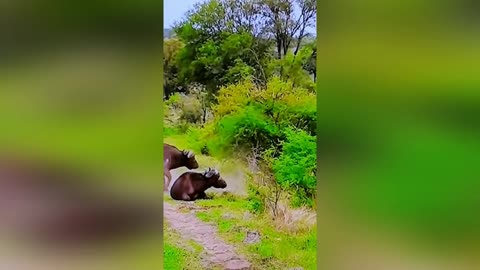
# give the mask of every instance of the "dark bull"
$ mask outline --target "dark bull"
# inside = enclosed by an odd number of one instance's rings
[[[192,169],[196,169],[199,167],[198,163],[195,158],[195,154],[191,151],[185,150],[182,151],[174,146],[168,144],[164,144],[164,191],[167,191],[171,180],[170,170],[182,167],[186,167],[191,170]]]
[[[203,173],[191,172],[187,172],[181,175],[176,181],[173,185],[170,191],[171,197],[176,200],[191,201],[198,199],[206,199],[205,189],[206,190],[211,187],[220,188],[226,188],[227,184],[221,177],[218,171],[214,169],[209,168]]]

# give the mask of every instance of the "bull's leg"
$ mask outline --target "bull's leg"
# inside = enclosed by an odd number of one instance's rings
[[[171,180],[171,175],[169,170],[165,170],[164,173],[164,191],[168,191],[169,184]]]
[[[207,199],[207,196],[205,192],[203,191],[202,191],[198,193],[197,198],[198,199]]]

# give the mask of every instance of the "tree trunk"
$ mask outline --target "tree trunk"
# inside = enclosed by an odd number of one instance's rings
[[[205,108],[203,108],[203,115],[202,120],[204,125],[206,123],[206,119],[207,109]]]
[[[168,99],[170,97],[171,93],[170,88],[168,86],[164,86],[164,93],[165,99]]]
[[[282,58],[282,41],[279,36],[278,38],[277,36],[276,40],[277,50],[277,58],[280,59]]]

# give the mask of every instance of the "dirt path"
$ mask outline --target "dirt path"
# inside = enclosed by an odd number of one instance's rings
[[[177,231],[182,236],[185,241],[193,240],[204,248],[204,254],[201,255],[205,261],[205,265],[206,269],[210,269],[214,266],[219,266],[226,270],[242,270],[250,269],[250,263],[242,256],[238,254],[233,246],[228,244],[219,238],[218,236],[216,227],[205,223],[198,219],[194,213],[181,213],[178,208],[181,204],[164,202],[164,217],[170,227]]]

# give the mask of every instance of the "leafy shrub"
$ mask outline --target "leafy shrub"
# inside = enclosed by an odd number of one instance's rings
[[[249,105],[235,114],[227,115],[218,122],[218,134],[225,145],[240,146],[245,146],[251,148],[265,149],[275,144],[279,141],[281,132],[276,125],[269,119],[265,116],[261,107],[253,105]]]
[[[184,133],[188,128],[189,124],[197,124],[202,121],[203,111],[203,105],[201,101],[196,96],[192,95],[185,95],[177,93],[171,95],[169,99],[165,101],[164,106],[164,123],[171,126],[176,126]]]
[[[183,102],[181,109],[181,114],[180,119],[185,121],[189,123],[200,123],[202,116],[202,105],[200,101],[194,97],[190,96],[185,96]]]
[[[186,134],[190,127],[190,124],[188,122],[182,121],[177,124],[176,128],[180,134]]]
[[[307,192],[306,189],[300,188],[299,188],[292,192],[292,197],[290,202],[292,206],[297,207],[306,205],[307,206],[312,207],[314,202],[313,201],[313,195],[311,192]]]
[[[164,126],[163,129],[163,136],[166,137],[177,134],[177,132],[174,128],[170,127],[168,127]]]
[[[176,93],[172,95],[163,103],[166,105],[171,108],[176,109],[176,108],[180,108],[182,103],[182,94],[178,93]]]
[[[208,155],[206,156],[210,155],[210,153],[207,145],[206,144],[202,146],[201,150],[201,154],[206,155]]]
[[[251,78],[254,72],[254,68],[246,64],[240,59],[236,59],[235,62],[234,66],[227,70],[226,79],[228,81],[236,82],[240,81],[244,79]]]
[[[282,119],[289,125],[299,129],[307,131],[311,135],[316,135],[317,117],[317,111],[316,94],[311,92],[304,88],[293,87],[287,94],[281,102],[284,106],[282,113]]]
[[[250,183],[248,186],[247,195],[248,193],[247,200],[247,209],[251,212],[257,214],[259,214],[263,212],[265,207],[264,203],[264,199],[262,197],[260,192],[256,187],[256,186]]]
[[[315,84],[312,79],[308,71],[303,68],[312,60],[313,49],[308,47],[303,47],[295,56],[293,52],[289,52],[281,59],[274,59],[270,61],[267,67],[267,73],[269,77],[273,77],[277,76],[284,81],[291,81],[293,86],[305,88],[313,91]]]
[[[255,92],[255,100],[264,106],[266,114],[281,128],[286,128],[290,126],[308,131],[310,134],[314,135],[316,131],[316,95],[307,89],[299,87],[295,87],[293,82],[288,80],[286,81],[277,76],[275,76],[269,80],[265,89],[262,89]]]
[[[200,139],[201,137],[202,132],[201,128],[191,126],[186,133],[187,146],[192,150],[196,152],[196,153],[200,153],[201,149],[202,149],[203,145]]]
[[[237,112],[247,105],[252,98],[251,96],[255,89],[255,85],[251,81],[247,80],[236,84],[229,85],[220,89],[217,96],[217,104],[214,106],[213,111],[216,118],[219,119],[229,114]]]
[[[295,206],[304,205],[311,205],[315,193],[316,185],[316,142],[315,137],[308,134],[304,131],[300,130],[293,130],[291,129],[286,131],[286,141],[282,143],[282,152],[278,159],[274,159],[272,166],[275,178],[280,185],[284,188],[294,190],[293,195],[294,198],[292,202]]]
[[[197,133],[191,141],[195,146],[197,150],[198,148],[199,153],[206,155],[216,156],[218,158],[226,157],[230,157],[229,152],[225,151],[227,145],[217,133],[216,123],[212,121],[205,124],[201,127],[196,128]]]

